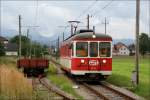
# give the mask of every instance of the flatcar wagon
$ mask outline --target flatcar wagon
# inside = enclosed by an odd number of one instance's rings
[[[112,38],[109,36],[104,34],[96,33],[96,34],[92,31],[94,30],[79,30],[72,36],[67,39],[63,42],[61,43],[60,52],[60,64],[62,65],[62,69],[74,76],[77,77],[83,77],[81,76],[87,77],[93,79],[99,80],[107,78],[107,76],[111,75],[112,71]]]
[[[25,75],[26,74],[30,76],[34,76],[43,75],[46,73],[44,73],[44,69],[47,69],[49,65],[49,61],[47,59],[41,58],[31,58],[33,59],[25,58],[21,58],[23,59],[19,59],[17,62],[17,66],[18,68],[22,68]]]

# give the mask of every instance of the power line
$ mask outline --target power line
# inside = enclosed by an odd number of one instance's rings
[[[21,15],[19,15],[19,60],[21,57]]]
[[[85,15],[87,11],[88,11],[95,5],[98,0],[96,0],[90,5],[81,13],[80,14],[75,20],[82,18],[80,17],[84,15]]]
[[[100,12],[109,6],[114,0],[112,0],[109,2],[100,9],[101,10],[96,11],[92,14],[93,16],[97,14],[100,14]]]
[[[87,28],[89,31],[89,23],[90,25],[89,20],[90,17],[88,13],[87,18]]]
[[[105,26],[105,36],[107,32],[107,31],[106,27],[107,29],[107,24],[109,24],[109,23],[106,18],[105,16],[105,22],[101,24],[104,24]]]
[[[94,15],[100,14],[105,8],[106,8],[111,5],[114,0],[112,0],[105,5],[99,10],[94,12],[92,15],[94,18],[94,16],[99,18],[100,17]],[[106,26],[107,22],[105,25],[105,35],[106,33]],[[97,24],[96,23],[96,25],[97,25]]]
[[[36,4],[35,17],[35,21],[34,23],[36,26],[37,22],[38,10],[38,5],[39,7],[38,2],[38,0],[36,0]]]

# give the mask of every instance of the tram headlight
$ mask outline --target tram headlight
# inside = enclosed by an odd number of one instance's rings
[[[106,63],[106,60],[105,59],[101,62]]]
[[[81,59],[81,63],[84,63],[85,62],[84,59]]]
[[[93,33],[92,38],[96,38],[96,35],[94,34]]]

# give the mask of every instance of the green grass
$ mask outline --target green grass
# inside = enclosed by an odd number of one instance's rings
[[[17,58],[18,57],[10,57],[2,56],[4,57],[0,57],[0,65],[4,64],[7,65],[11,65],[9,64],[14,65],[16,66]]]
[[[120,56],[122,57],[117,56],[119,57],[113,57],[113,74],[106,80],[109,82],[118,86],[125,87],[130,87],[132,86],[131,79],[132,72],[135,68],[135,62],[134,57]],[[150,75],[149,77],[150,73],[150,60],[149,62],[148,57],[144,58],[141,57],[140,59],[139,72],[139,85],[135,88],[130,91],[132,91],[141,96],[142,96],[147,99],[150,99]]]
[[[84,99],[82,97],[78,95],[72,87],[73,87],[73,84],[66,76],[60,75],[57,74],[57,69],[56,69],[54,64],[50,64],[49,69],[50,75],[49,73],[48,77],[52,83],[59,87],[60,89],[70,94],[79,99]]]
[[[48,70],[48,74],[57,74],[57,70],[54,64],[52,63],[50,63],[49,66]]]

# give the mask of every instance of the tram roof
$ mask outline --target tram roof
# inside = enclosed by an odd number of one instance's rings
[[[91,39],[94,40],[99,40],[97,39],[102,40],[100,39],[108,40],[112,40],[111,36],[104,34],[100,33],[96,33],[95,36],[97,37],[93,38],[93,32],[85,32],[83,33],[79,33],[75,34],[72,36],[66,39],[66,41],[69,40],[86,40],[84,39],[88,40],[86,39],[91,40]]]

